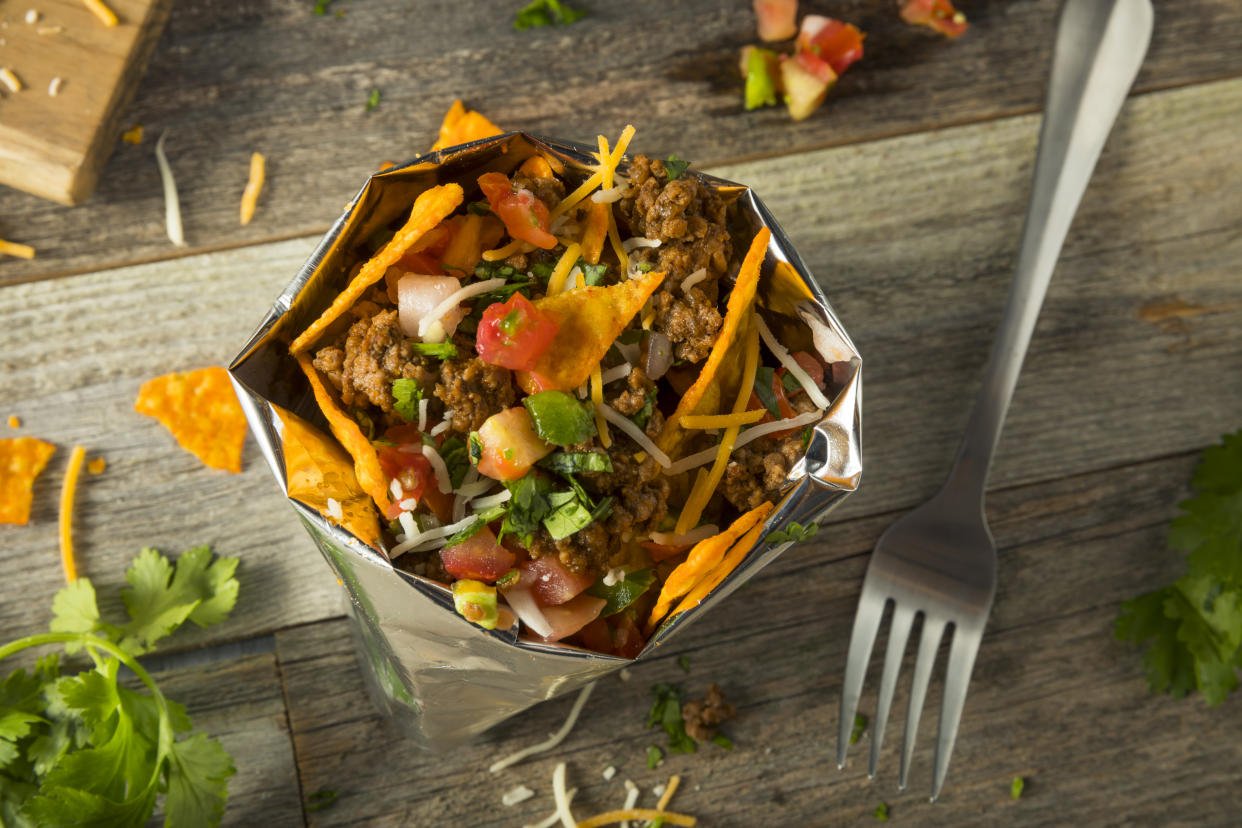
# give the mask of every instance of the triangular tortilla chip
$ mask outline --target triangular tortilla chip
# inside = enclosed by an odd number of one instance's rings
[[[376,545],[380,536],[379,522],[370,496],[358,483],[352,459],[339,445],[305,421],[288,411],[274,406],[283,426],[282,441],[288,495],[318,511],[331,522],[344,528],[366,543]],[[335,507],[330,506],[329,499],[337,502]]]
[[[0,523],[24,525],[28,523],[33,496],[33,485],[36,478],[46,466],[55,449],[55,445],[30,437],[0,439]]]
[[[170,374],[148,380],[140,390],[133,409],[139,413],[155,418],[171,432],[181,447],[195,455],[207,466],[236,473],[241,472],[241,458],[246,432],[246,420],[227,372],[222,367],[214,366],[187,372]]]
[[[765,527],[762,519],[736,542],[721,562],[707,573],[685,596],[675,609],[669,614],[669,618],[697,606],[731,573],[735,570],[758,541]],[[764,503],[771,511],[772,504]]]
[[[455,100],[446,114],[439,131],[439,138],[431,148],[432,151],[502,134],[502,130],[485,117],[476,111],[466,110],[461,100]]]
[[[727,302],[726,313],[720,332],[698,378],[682,397],[674,413],[668,418],[656,444],[671,457],[675,457],[683,439],[683,431],[679,422],[682,417],[691,414],[720,414],[722,400],[732,400],[737,393],[744,364],[744,349],[753,319],[753,307],[762,263],[771,234],[765,226],[756,235],[740,268],[736,282]]]
[[[674,600],[688,593],[717,567],[735,541],[763,519],[774,506],[769,502],[765,502],[758,507],[740,516],[726,529],[718,534],[697,543],[690,551],[687,558],[673,570],[663,584],[656,604],[651,613],[647,629],[652,630],[667,613]]]
[[[313,365],[309,355],[303,353],[295,355],[298,363],[310,382],[315,399],[328,422],[332,433],[353,459],[356,479],[361,488],[370,495],[382,513],[386,514],[391,506],[387,484],[374,447],[364,434],[356,421],[341,409]]]
[[[640,310],[665,277],[663,273],[651,272],[609,287],[589,286],[581,287],[535,300],[532,304],[558,322],[558,330],[552,342],[539,358],[531,372],[518,372],[518,382],[529,394],[541,390],[572,390],[583,384],[624,329]]]
[[[381,250],[368,260],[346,288],[311,326],[295,339],[290,346],[290,352],[296,355],[306,350],[315,343],[324,330],[343,314],[373,285],[383,278],[388,268],[397,263],[401,256],[424,235],[452,213],[462,203],[464,193],[457,183],[448,183],[430,188],[418,196],[406,223]]]

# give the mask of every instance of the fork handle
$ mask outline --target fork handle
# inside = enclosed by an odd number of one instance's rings
[[[1021,239],[1015,275],[983,382],[946,486],[978,497],[964,502],[981,503],[993,455],[1047,288],[1070,226],[1103,147],[1143,61],[1152,32],[1153,14],[1150,0],[1068,0],[1061,9],[1027,215]]]

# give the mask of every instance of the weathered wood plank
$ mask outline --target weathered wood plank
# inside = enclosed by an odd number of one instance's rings
[[[1242,204],[1234,195],[1242,179],[1233,126],[1242,116],[1242,80],[1149,95],[1132,102],[1084,205],[1058,272],[1010,416],[994,480],[1008,486],[1142,460],[1206,445],[1236,425],[1242,399],[1242,342],[1237,335],[1241,316]],[[178,448],[158,424],[131,411],[138,386],[151,375],[227,361],[312,245],[304,239],[59,280],[4,287],[0,307],[0,401],[26,421],[23,430],[68,447],[77,441],[105,454],[112,466],[101,478],[88,477],[79,498],[79,538],[86,574],[116,586],[131,556],[144,544],[175,552],[192,543],[212,542],[221,553],[243,555],[246,584],[235,618],[210,636],[232,638],[341,614],[340,594],[252,448],[240,478],[209,471]],[[779,159],[733,168],[765,195],[825,285],[867,360],[864,489],[844,503],[840,517],[886,512],[915,502],[939,484],[968,409],[1010,277],[1036,127],[1033,116],[1001,122],[806,154],[797,165]],[[0,625],[19,630],[43,627],[60,577],[55,564],[55,501],[66,450],[38,483],[32,527],[0,527],[0,563],[10,575],[4,591],[42,600],[0,602]],[[1151,304],[1175,295],[1200,307],[1181,332],[1152,324]],[[847,183],[851,198],[807,182],[806,170]],[[1139,205],[1168,205],[1148,215]]]
[[[1213,711],[1199,699],[1153,698],[1145,692],[1138,652],[1112,641],[1111,626],[1119,600],[1168,582],[1180,566],[1164,545],[1165,524],[1184,492],[1194,458],[1184,456],[995,493],[990,506],[1001,559],[997,604],[982,647],[947,787],[939,804],[927,806],[939,689],[934,684],[920,732],[910,791],[898,795],[895,779],[907,689],[900,686],[877,783],[865,779],[868,736],[855,745],[844,773],[832,770],[838,697],[847,641],[866,556],[891,514],[833,524],[815,542],[797,547],[686,634],[675,650],[632,669],[632,680],[605,679],[588,703],[579,727],[552,756],[528,761],[493,777],[485,769],[495,758],[542,739],[563,720],[569,701],[552,701],[498,728],[478,743],[439,757],[420,752],[368,711],[345,622],[336,621],[277,633],[277,644],[304,790],[327,786],[342,793],[336,805],[316,816],[316,824],[433,824],[510,825],[533,821],[551,811],[550,774],[557,760],[570,763],[570,784],[580,788],[578,816],[620,805],[626,777],[643,787],[642,805],[653,805],[652,787],[678,772],[684,779],[674,807],[695,813],[712,826],[853,824],[867,820],[879,801],[889,802],[895,818],[936,825],[1148,824],[1179,816],[1200,825],[1230,825],[1242,804],[1238,788],[1229,782],[1242,755],[1238,697]],[[643,727],[653,681],[676,681],[694,695],[716,681],[739,706],[739,718],[727,728],[737,747],[731,754],[707,745],[693,756],[671,756],[654,772],[645,768],[646,746],[664,741]],[[538,797],[510,809],[499,804],[500,794],[519,783],[537,789]],[[1028,777],[1027,793],[1015,804],[1007,791],[1013,775]],[[871,714],[881,646],[862,709]],[[610,783],[599,775],[610,764],[619,772]],[[690,657],[689,675],[676,664],[682,653]]]
[[[740,47],[756,40],[754,19],[746,3],[682,2],[578,3],[593,13],[570,29],[513,31],[514,5],[480,1],[410,8],[397,0],[348,5],[342,18],[312,15],[310,3],[269,0],[224,12],[207,0],[177,4],[127,120],[146,125],[150,137],[170,129],[168,150],[180,182],[187,238],[199,250],[321,231],[380,160],[406,158],[429,145],[440,118],[453,98],[463,96],[502,125],[590,142],[598,130],[615,135],[629,121],[641,129],[636,149],[706,161],[792,152],[1032,111],[1040,106],[1057,1],[961,2],[974,27],[954,43],[899,20],[893,0],[854,0],[847,4],[803,3],[803,9],[855,21],[868,35],[865,60],[844,75],[824,110],[804,123],[792,124],[782,108],[746,114],[736,67]],[[95,196],[84,208],[69,211],[8,190],[0,191],[0,234],[37,246],[39,260],[0,262],[0,280],[84,271],[178,254],[164,238],[161,193],[150,140],[141,147],[118,145]],[[1242,20],[1231,3],[1220,0],[1158,0],[1156,34],[1136,88],[1144,92],[1242,73]],[[269,183],[254,224],[240,229],[236,213],[250,154],[257,149],[269,156]],[[381,89],[381,107],[366,114],[365,103],[370,89]]]

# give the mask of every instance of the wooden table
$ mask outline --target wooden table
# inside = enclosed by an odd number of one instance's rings
[[[1008,287],[1028,188],[1056,2],[961,0],[974,26],[956,43],[901,23],[888,0],[802,4],[856,22],[868,33],[867,53],[812,119],[792,125],[782,109],[742,112],[736,50],[755,38],[747,2],[581,2],[592,14],[571,28],[513,31],[513,2],[333,2],[324,17],[300,0],[177,3],[126,120],[147,127],[145,143],[117,147],[91,200],[73,210],[0,189],[0,236],[38,247],[35,260],[0,259],[0,412],[62,447],[38,484],[31,526],[0,528],[0,628],[10,635],[44,629],[61,576],[56,561],[56,498],[70,445],[81,442],[110,463],[79,490],[77,540],[85,574],[114,596],[129,560],[145,544],[173,553],[200,542],[241,558],[242,598],[226,625],[181,636],[153,662],[159,679],[236,758],[226,825],[520,825],[551,812],[551,768],[567,760],[579,815],[619,806],[630,778],[652,806],[652,788],[677,772],[685,781],[673,804],[711,826],[867,824],[880,801],[904,824],[1235,824],[1242,809],[1242,697],[1219,707],[1147,694],[1139,651],[1111,638],[1119,601],[1168,582],[1182,570],[1164,537],[1200,450],[1242,422],[1242,16],[1234,2],[1159,0],[1153,47],[1068,237],[1006,426],[987,507],[1001,555],[999,587],[942,801],[927,804],[935,714],[924,717],[910,791],[895,790],[899,727],[890,731],[877,780],[865,777],[866,735],[842,772],[834,768],[836,709],[848,635],[869,550],[889,522],[938,487],[965,419]],[[339,210],[377,163],[423,151],[455,96],[506,126],[585,141],[636,124],[636,150],[687,157],[713,173],[755,185],[818,276],[866,359],[865,481],[812,542],[794,548],[664,654],[600,685],[562,748],[491,777],[489,760],[545,737],[566,715],[568,699],[548,703],[443,757],[420,753],[373,714],[357,673],[340,590],[249,442],[241,476],[208,471],[130,406],[142,380],[164,372],[227,362]],[[710,746],[647,770],[649,685],[674,680],[695,696],[716,681],[738,705],[732,753]],[[188,249],[168,245],[152,138],[163,131],[181,190]],[[269,157],[269,182],[252,225],[238,227],[237,205],[253,150]],[[522,782],[539,794],[514,808],[500,805],[501,793]],[[340,792],[332,807],[308,813],[303,799],[322,788]],[[1012,802],[1010,779],[1026,777],[1026,794]],[[366,112],[370,89],[380,89],[381,105]]]

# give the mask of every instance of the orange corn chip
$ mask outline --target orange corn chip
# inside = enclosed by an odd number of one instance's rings
[[[0,523],[24,525],[28,523],[33,496],[33,483],[47,464],[55,449],[55,445],[30,437],[0,439]]]
[[[740,516],[727,529],[716,535],[698,542],[690,551],[687,559],[676,567],[664,582],[658,599],[648,621],[648,628],[653,629],[668,612],[674,600],[688,593],[717,567],[735,541],[763,519],[773,507],[772,503],[766,502],[758,507]]]
[[[282,438],[288,495],[318,511],[332,522],[344,528],[366,543],[376,545],[380,535],[379,523],[370,497],[358,483],[351,457],[326,435],[289,411],[276,407],[276,411],[283,425]]]
[[[504,132],[484,116],[477,112],[465,108],[461,100],[455,100],[446,114],[439,131],[439,138],[431,148],[433,151],[501,134]]]
[[[10,415],[7,420],[7,423],[10,428],[16,429],[21,427],[21,421],[19,417],[15,415]]]
[[[289,351],[295,355],[309,349],[328,326],[343,314],[374,284],[383,278],[388,268],[396,263],[407,250],[453,212],[462,203],[463,191],[459,184],[449,183],[431,188],[419,195],[414,204],[407,222],[380,251],[365,263],[347,287],[312,325],[293,341]]]
[[[225,368],[214,366],[184,373],[174,373],[148,380],[140,389],[134,408],[139,413],[155,418],[169,430],[183,448],[196,456],[207,466],[236,473],[241,472],[241,458],[246,430],[246,420]]]
[[[87,463],[87,470],[93,475],[97,475],[101,474],[106,470],[107,466],[106,460],[102,457],[95,457]]]
[[[755,545],[765,528],[763,522],[759,521],[733,545],[721,562],[715,567],[689,591],[675,609],[669,614],[669,618],[696,606],[721,583],[729,574],[733,572]],[[772,503],[765,504],[771,511]]]
[[[680,418],[689,414],[718,414],[721,401],[730,397],[729,391],[736,393],[738,389],[726,386],[737,386],[744,363],[740,349],[746,345],[746,331],[742,323],[750,321],[762,264],[771,233],[765,226],[756,235],[740,268],[735,286],[728,300],[725,317],[718,337],[698,378],[681,399],[674,413],[669,417],[657,442],[661,449],[673,457],[682,437]],[[725,380],[735,374],[731,384]]]
[[[361,430],[357,422],[341,409],[313,365],[310,357],[305,353],[296,355],[297,361],[310,382],[315,399],[326,418],[333,434],[353,459],[356,480],[362,489],[370,495],[382,513],[387,513],[391,505],[387,484],[374,447]]]
[[[529,393],[547,389],[568,390],[579,387],[598,365],[621,332],[663,280],[664,273],[652,272],[609,287],[587,286],[535,300],[533,304],[558,322],[558,330],[552,342],[539,358],[532,372],[518,372],[517,381]]]
[[[592,202],[587,215],[586,226],[581,244],[583,257],[589,264],[598,264],[602,251],[603,245],[608,233],[610,212],[612,208],[610,204],[599,202]]]

